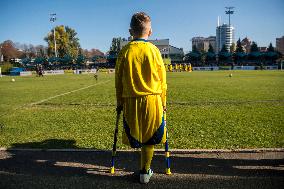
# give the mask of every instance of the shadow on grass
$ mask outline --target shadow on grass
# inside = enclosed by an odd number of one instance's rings
[[[46,149],[51,147],[79,149],[75,146],[76,141],[72,140],[50,139],[40,142],[35,142],[20,144],[14,144],[12,148],[6,151],[0,151],[0,188],[114,188],[182,188],[279,188],[284,184],[283,179],[283,169],[284,165],[283,154],[279,159],[279,154],[266,153],[225,153],[221,154],[211,153],[198,154],[190,153],[186,154],[176,153],[171,153],[172,170],[173,174],[169,176],[164,175],[165,162],[163,153],[156,153],[153,159],[152,166],[155,173],[156,173],[150,183],[146,186],[138,183],[139,176],[137,171],[139,168],[139,152],[118,152],[115,162],[116,174],[112,175],[109,172],[111,153],[110,151],[76,151],[72,152],[56,151],[31,151],[13,150],[13,148],[41,148]]]
[[[55,139],[50,139],[39,142],[34,142],[20,143],[16,143],[11,146],[11,149],[17,148],[22,149],[32,148],[35,149],[66,149],[64,148],[71,149],[78,149],[77,145],[76,147],[76,142],[75,140],[71,140]]]

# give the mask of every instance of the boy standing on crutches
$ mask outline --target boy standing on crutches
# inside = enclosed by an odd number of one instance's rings
[[[129,145],[133,148],[141,148],[140,183],[148,183],[153,173],[150,167],[154,151],[154,144],[165,143],[166,139],[166,131],[163,111],[166,110],[166,92],[167,88],[166,79],[166,73],[163,61],[159,49],[154,45],[146,40],[152,33],[150,16],[143,12],[138,12],[132,16],[129,32],[134,39],[124,47],[120,52],[116,63],[115,74],[115,80],[117,103],[117,109],[118,111],[123,109],[123,125],[124,129],[123,136],[123,143]]]

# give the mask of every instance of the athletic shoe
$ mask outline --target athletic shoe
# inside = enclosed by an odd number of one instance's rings
[[[147,184],[148,183],[150,179],[153,174],[153,172],[150,168],[146,174],[141,174],[140,172],[140,183],[145,184]]]

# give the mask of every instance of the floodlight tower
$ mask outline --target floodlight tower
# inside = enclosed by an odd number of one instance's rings
[[[229,27],[230,25],[230,15],[234,13],[235,12],[231,9],[234,9],[234,7],[224,7],[228,10],[224,12],[229,15]]]
[[[51,15],[50,13],[50,22],[51,22],[55,23],[56,19],[56,13],[52,13]],[[57,58],[56,43],[55,31],[56,27],[54,27],[54,41],[55,55],[56,59]]]

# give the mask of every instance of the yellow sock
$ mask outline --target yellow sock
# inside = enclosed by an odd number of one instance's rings
[[[153,155],[154,151],[154,145],[144,145],[141,150],[141,167],[140,165],[141,170],[148,171],[150,168]]]

